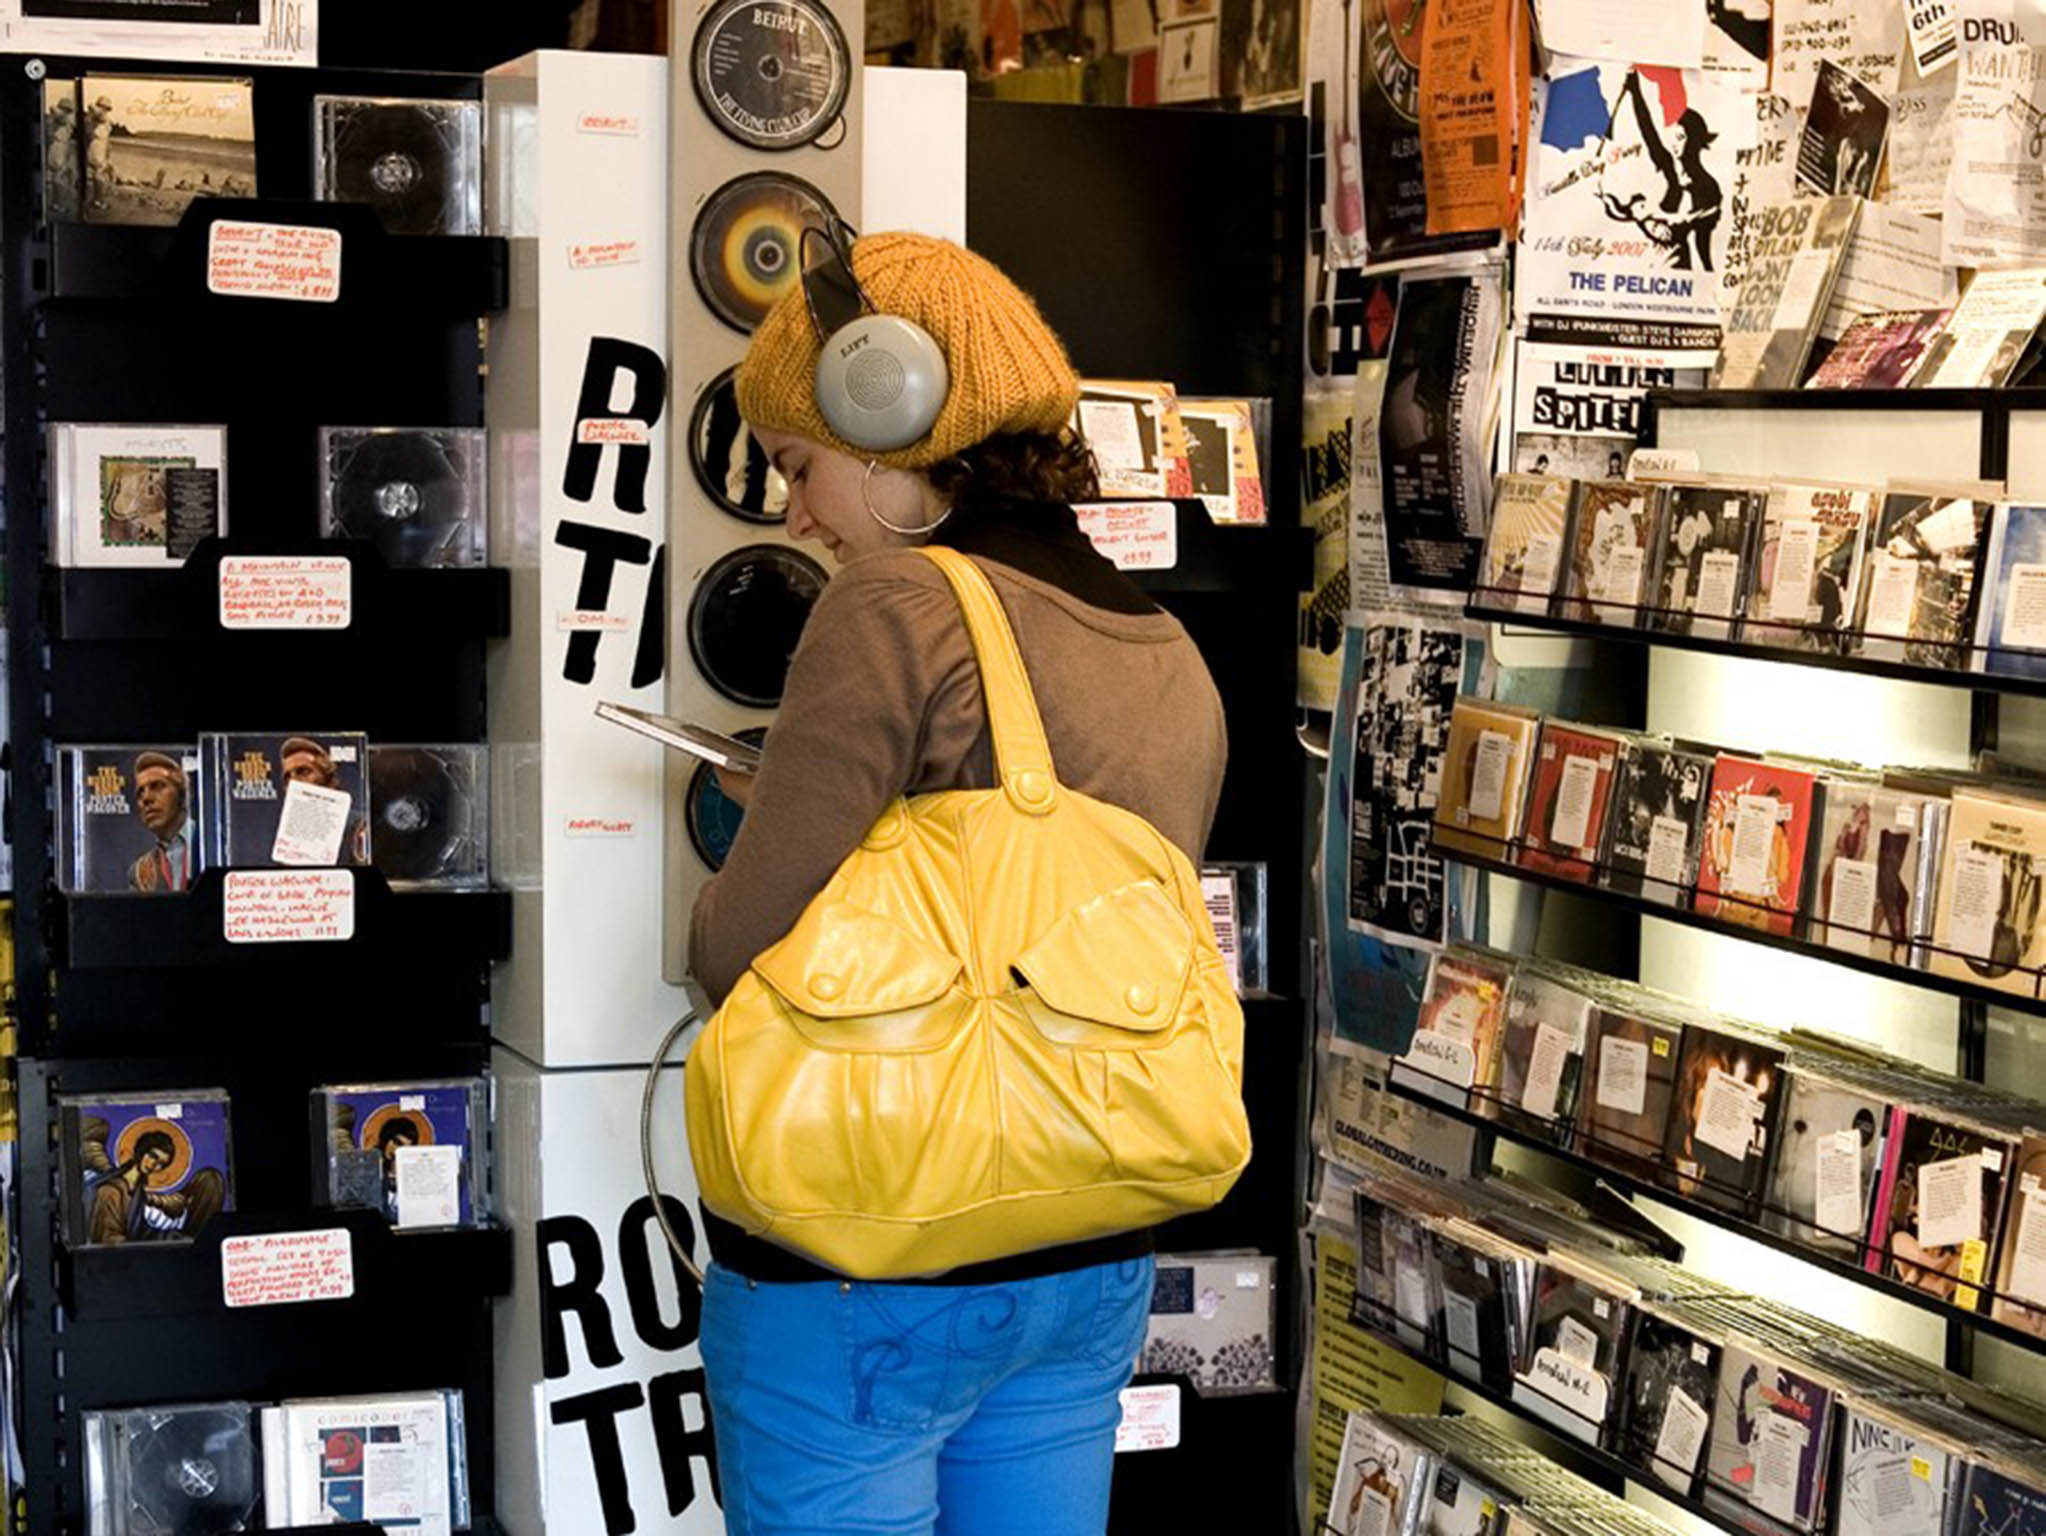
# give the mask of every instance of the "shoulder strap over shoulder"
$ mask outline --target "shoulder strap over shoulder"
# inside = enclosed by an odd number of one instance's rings
[[[1028,675],[998,595],[979,568],[965,555],[944,546],[922,546],[920,552],[935,563],[946,576],[961,606],[980,669],[997,769],[1003,787],[1017,808],[1039,814],[1050,809],[1056,797],[1057,782],[1046,737]]]

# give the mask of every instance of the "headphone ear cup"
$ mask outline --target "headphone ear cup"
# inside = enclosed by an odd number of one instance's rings
[[[816,400],[825,422],[838,437],[855,447],[872,452],[894,452],[928,437],[942,412],[950,386],[945,356],[933,338],[919,326],[899,316],[868,313],[837,329],[821,347],[815,371]]]

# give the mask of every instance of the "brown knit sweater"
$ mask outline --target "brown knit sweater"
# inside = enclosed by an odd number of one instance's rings
[[[722,871],[702,891],[694,907],[689,950],[692,973],[716,1003],[722,1001],[755,956],[786,933],[892,799],[901,793],[992,787],[996,782],[977,666],[955,597],[936,565],[909,549],[856,558],[835,575],[808,620],[740,831]],[[1081,793],[1135,811],[1198,862],[1217,807],[1226,749],[1221,701],[1199,653],[1177,620],[1160,611],[1114,612],[984,555],[961,539],[988,574],[1009,616],[1038,701],[1059,780]]]

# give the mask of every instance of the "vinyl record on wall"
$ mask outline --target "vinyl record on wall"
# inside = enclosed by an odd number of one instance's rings
[[[790,150],[816,140],[840,118],[848,95],[853,61],[844,33],[829,9],[813,0],[721,0],[699,26],[692,47],[692,74],[697,97],[714,122],[730,137],[756,150]]]
[[[687,628],[690,651],[698,669],[717,692],[741,706],[772,709],[780,704],[788,668],[811,608],[821,593],[827,574],[814,560],[785,545],[751,545],[724,556],[707,570],[690,603]]]
[[[697,765],[685,792],[684,805],[687,833],[696,854],[713,873],[721,869],[736,837],[744,814],[742,808],[721,791],[714,766],[706,762]],[[765,727],[753,727],[735,733],[738,739],[757,745],[764,741],[767,733]]]
[[[727,369],[703,389],[694,406],[689,431],[689,451],[692,468],[702,489],[721,510],[749,522],[777,524],[786,520],[788,487],[740,416],[734,384],[737,369]]]
[[[778,172],[757,172],[739,176],[711,194],[695,223],[691,238],[690,265],[700,296],[720,319],[741,333],[750,333],[776,301],[794,288],[800,275],[801,233],[806,226],[826,227],[835,214],[826,197],[804,181]]]

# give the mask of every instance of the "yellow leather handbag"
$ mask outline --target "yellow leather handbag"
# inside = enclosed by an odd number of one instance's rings
[[[1000,788],[915,795],[891,804],[786,936],[755,959],[692,1050],[684,1077],[690,1145],[704,1203],[719,1216],[844,1274],[867,1279],[908,1278],[1151,1225],[1218,1202],[1247,1165],[1251,1141],[1241,1096],[1243,1015],[1187,857],[1142,818],[1059,784],[1025,669],[998,597],[979,570],[957,551],[925,548],[955,588],[980,665]]]

